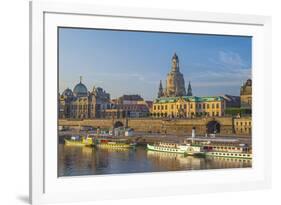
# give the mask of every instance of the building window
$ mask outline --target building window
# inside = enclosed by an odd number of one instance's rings
[[[190,104],[190,108],[193,109],[193,104]]]
[[[171,105],[171,109],[175,108],[173,107],[175,106]]]
[[[186,104],[184,104],[184,109],[186,109]]]
[[[212,109],[216,108],[215,107],[213,103],[212,105]]]
[[[161,105],[161,110],[163,110],[163,105]]]
[[[201,108],[201,104],[198,104],[199,108],[200,110]]]
[[[165,105],[165,110],[167,110],[167,105]]]
[[[203,109],[205,109],[205,103],[203,103]]]
[[[217,103],[216,106],[216,108],[219,108],[219,103]]]
[[[160,110],[160,105],[158,105],[158,110]]]
[[[209,104],[207,104],[207,109],[209,109]]]

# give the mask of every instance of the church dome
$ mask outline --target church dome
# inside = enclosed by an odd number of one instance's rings
[[[83,97],[88,95],[88,91],[86,86],[81,82],[81,78],[80,81],[75,87],[74,86],[73,92],[76,97]]]
[[[173,59],[178,60],[178,57],[176,53],[175,52],[172,58]]]
[[[67,90],[66,88],[62,94],[64,97],[72,97],[73,95],[73,93],[71,89],[67,88]]]

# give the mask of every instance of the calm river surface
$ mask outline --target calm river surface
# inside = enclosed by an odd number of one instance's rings
[[[234,168],[238,168],[251,167],[252,163],[250,160],[244,160],[221,158],[209,158],[185,157],[180,154],[169,153],[150,151],[146,150],[145,147],[138,147],[134,149],[124,149],[102,148],[79,147],[71,146],[66,146],[63,144],[59,144],[59,160],[58,167],[59,165],[58,175],[61,176],[97,175],[106,174],[132,173],[149,172],[172,171],[194,170],[209,169]]]

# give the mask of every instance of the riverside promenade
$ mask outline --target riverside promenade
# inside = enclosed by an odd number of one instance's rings
[[[134,132],[133,136],[117,136],[117,137],[129,139],[132,141],[136,142],[140,145],[145,145],[149,143],[164,142],[182,142],[185,140],[192,140],[191,133],[186,133],[186,135],[163,134],[159,133],[136,132]],[[193,140],[198,141],[209,141],[213,143],[221,143],[242,144],[246,144],[251,145],[251,138],[250,136],[232,135],[222,135],[216,134],[218,135],[208,135],[207,137],[204,135],[197,135]],[[69,131],[59,131],[59,138],[60,142],[63,142],[63,139],[70,136],[75,135],[82,135],[84,136],[89,135],[98,137],[99,135],[95,134],[94,132],[88,131],[75,130],[71,130]]]

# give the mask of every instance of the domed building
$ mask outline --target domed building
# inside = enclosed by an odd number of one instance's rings
[[[75,86],[73,90],[73,94],[77,97],[86,97],[88,95],[88,91],[86,86],[82,83],[82,79],[80,76],[80,82]]]
[[[67,88],[62,94],[65,98],[69,97],[73,97],[73,93],[71,89]]]
[[[72,90],[68,88],[63,91],[62,95],[59,96],[59,118],[74,118],[78,119],[95,118],[99,118],[105,115],[105,110],[107,106],[110,101],[110,95],[103,90],[102,88],[98,87],[97,90],[94,86],[93,92],[89,92],[86,86],[82,82],[82,77],[80,77],[80,83],[76,84],[72,92]]]
[[[163,117],[172,118],[192,118],[196,117],[209,116],[213,117],[218,116],[224,116],[225,112],[225,101],[223,97],[219,96],[211,96],[201,97],[193,96],[191,85],[190,81],[189,81],[187,89],[185,87],[185,82],[183,74],[180,71],[179,58],[175,52],[172,58],[172,64],[171,69],[167,75],[166,82],[166,86],[163,90],[162,81],[160,81],[158,93],[157,98],[153,102],[151,113],[153,117],[159,118]]]
[[[73,93],[71,89],[68,88],[63,91],[62,95],[59,95],[59,117],[62,118],[69,118],[71,114],[71,104],[74,99],[74,97]]]
[[[175,53],[172,58],[172,66],[170,71],[167,75],[166,82],[166,86],[163,90],[162,83],[160,80],[158,95],[158,98],[163,97],[175,97],[184,96],[189,95],[187,96],[192,96],[192,91],[190,83],[189,84],[188,89],[188,93],[186,93],[185,82],[183,75],[180,71],[179,64],[179,58],[176,53]]]
[[[165,95],[171,97],[182,96],[186,95],[185,83],[183,75],[180,71],[179,68],[179,59],[176,52],[172,58],[172,64],[171,71],[167,74],[166,85]]]

